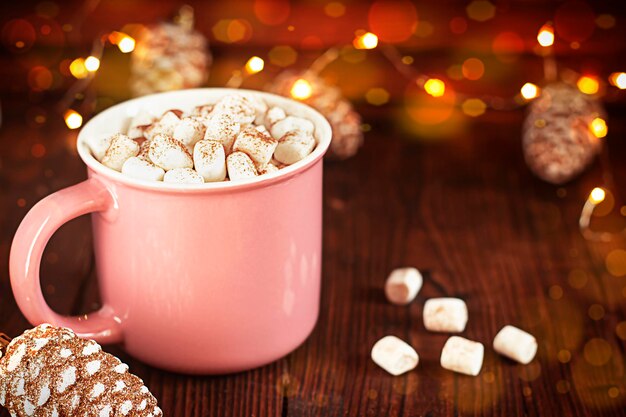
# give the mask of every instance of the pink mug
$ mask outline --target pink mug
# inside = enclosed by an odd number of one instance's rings
[[[248,180],[191,185],[148,182],[131,178],[100,164],[91,154],[86,143],[86,137],[122,132],[131,117],[144,109],[156,115],[173,108],[187,109],[200,104],[210,103],[233,91],[228,89],[195,89],[151,95],[121,103],[97,115],[82,128],[77,141],[78,153],[89,169],[86,181],[54,193],[37,203],[26,216],[17,230],[10,252],[10,275],[15,298],[22,312],[33,325],[45,322],[73,329],[78,335],[105,343],[122,343],[129,354],[153,366],[182,373],[215,374],[248,370],[271,362],[291,352],[308,337],[318,318],[321,276],[322,192],[323,157],[331,142],[331,128],[323,116],[306,105],[275,95],[253,91],[237,90],[260,96],[270,105],[281,106],[287,113],[310,119],[314,124],[318,146],[306,159],[278,171]],[[90,314],[78,317],[61,316],[50,309],[43,298],[39,276],[41,257],[49,238],[64,223],[85,213],[92,213],[93,237],[102,308]]]

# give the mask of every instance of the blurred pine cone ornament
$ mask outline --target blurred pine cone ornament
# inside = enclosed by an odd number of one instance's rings
[[[592,162],[601,149],[602,143],[591,128],[592,121],[597,118],[604,118],[605,114],[602,105],[592,96],[584,94],[571,85],[562,83],[547,84],[540,97],[530,104],[527,116],[523,128],[523,149],[526,162],[533,173],[540,178],[553,184],[562,184],[574,178],[586,169]]]
[[[210,66],[212,62],[212,56],[208,48],[208,41],[203,35],[193,29],[193,8],[184,5],[175,19],[175,23],[161,23],[146,27],[138,36],[137,43],[131,59],[131,75],[130,86],[134,97],[159,92],[199,87],[205,84],[207,80]]]
[[[281,95],[297,99],[309,105],[317,110],[328,119],[333,131],[333,137],[327,157],[335,159],[345,159],[355,155],[363,142],[363,134],[361,128],[361,117],[353,108],[352,104],[344,98],[339,88],[330,85],[313,71],[296,72],[291,70],[287,70],[277,76],[274,81],[266,90]]]

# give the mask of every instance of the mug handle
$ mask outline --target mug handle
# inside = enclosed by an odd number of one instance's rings
[[[70,328],[80,337],[94,339],[101,343],[117,343],[122,341],[121,321],[110,306],[105,305],[99,310],[89,314],[75,317],[62,316],[54,312],[47,304],[43,296],[39,277],[41,259],[46,245],[53,233],[65,223],[84,214],[92,212],[102,212],[105,216],[107,211],[116,207],[115,199],[106,186],[98,180],[91,178],[83,182],[56,192],[39,201],[27,214],[18,228],[12,243],[9,265],[12,289],[18,305],[25,316],[33,325],[44,323]]]

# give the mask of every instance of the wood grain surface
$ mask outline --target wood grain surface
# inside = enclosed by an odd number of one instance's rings
[[[578,215],[589,190],[600,183],[600,168],[596,164],[582,177],[559,189],[536,180],[524,165],[519,136],[522,112],[503,122],[485,121],[460,138],[440,143],[409,142],[393,125],[377,118],[358,157],[342,162],[325,163],[323,292],[319,323],[310,338],[291,355],[258,370],[227,376],[190,377],[158,371],[128,357],[119,346],[105,348],[125,360],[155,394],[166,416],[565,416],[626,416],[625,346],[626,278],[608,274],[605,259],[612,250],[625,248],[624,240],[602,245],[584,240],[578,230]],[[43,196],[84,179],[86,173],[73,148],[75,134],[58,125],[40,129],[15,122],[3,125],[0,135],[0,183],[2,194],[0,209],[0,330],[16,336],[29,326],[14,303],[7,272],[8,254],[14,231],[29,208]],[[98,304],[97,281],[94,275],[89,219],[85,216],[64,226],[49,243],[42,266],[42,283],[47,301],[58,311],[66,314],[92,311]],[[470,317],[464,336],[486,344],[484,369],[477,378],[454,374],[439,367],[439,354],[448,335],[427,332],[422,325],[421,308],[428,297],[459,296],[467,301]],[[398,377],[389,376],[369,359],[370,348],[379,338],[394,333],[412,344],[421,356],[418,369]],[[539,340],[538,358],[525,367],[496,355],[489,346],[498,329],[509,323],[532,332]],[[384,300],[382,286],[391,268],[407,265],[418,267],[424,273],[425,283],[415,302],[407,307],[392,306]],[[626,148],[617,131],[607,145],[618,192],[626,191]]]

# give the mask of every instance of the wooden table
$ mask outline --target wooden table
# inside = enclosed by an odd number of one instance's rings
[[[601,181],[597,164],[585,176],[559,189],[535,179],[524,165],[520,147],[521,111],[503,121],[489,116],[463,137],[440,143],[409,142],[403,133],[380,118],[370,117],[374,127],[358,157],[342,162],[326,162],[325,180],[323,289],[319,322],[311,337],[291,355],[263,368],[228,376],[191,377],[163,372],[131,359],[115,346],[105,348],[128,362],[159,400],[166,416],[361,416],[438,416],[473,415],[506,416],[626,416],[625,335],[615,329],[626,320],[626,278],[609,275],[604,262],[609,251],[624,247],[624,241],[602,244],[585,241],[578,230],[578,214],[589,191]],[[44,128],[25,124],[22,119],[5,122],[0,133],[2,203],[0,209],[0,329],[14,336],[29,327],[12,298],[7,269],[10,241],[19,222],[33,204],[47,194],[82,180],[86,173],[73,148],[75,134],[52,122]],[[90,311],[98,306],[88,217],[83,217],[68,224],[54,236],[46,251],[42,268],[42,283],[47,300],[58,312],[73,314]],[[426,332],[420,316],[425,299],[436,296],[459,296],[467,301],[471,318],[463,335],[486,344],[486,358],[479,377],[467,377],[441,369],[438,356],[448,335]],[[410,342],[420,354],[419,368],[403,376],[391,377],[369,359],[370,349],[379,338],[392,333]],[[495,354],[489,346],[497,331],[505,324],[514,324],[533,333],[540,342],[538,357],[528,366],[520,366]],[[424,272],[425,283],[416,301],[407,307],[392,306],[383,297],[382,286],[392,267],[414,265]],[[618,187],[626,191],[626,149],[621,136],[625,128],[616,122],[608,146]]]

